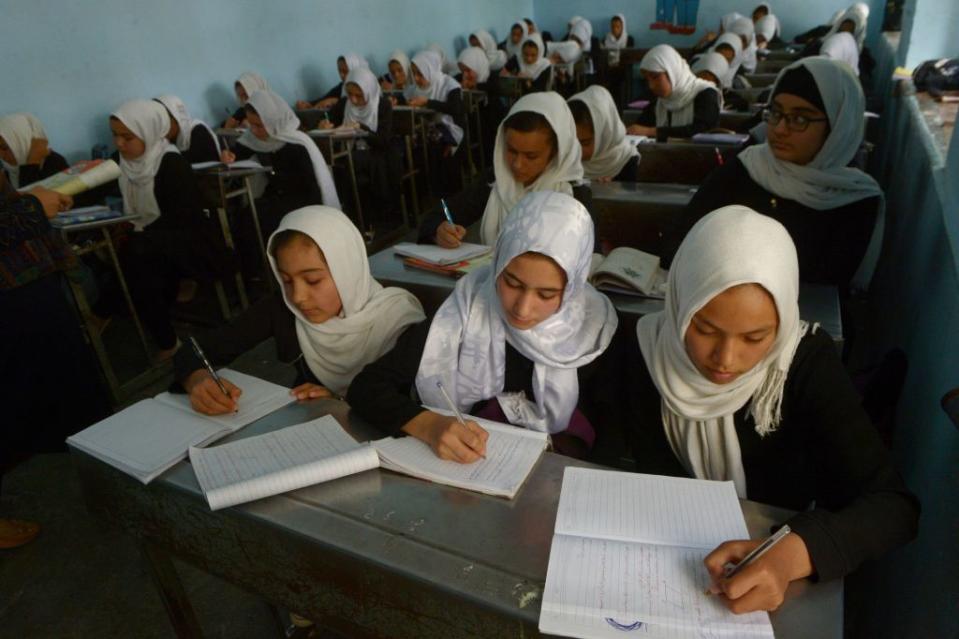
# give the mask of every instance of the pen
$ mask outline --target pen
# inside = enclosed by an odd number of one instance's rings
[[[231,397],[224,385],[205,354],[193,336],[189,336],[189,340],[196,356],[200,359],[203,365],[215,381],[222,392],[229,398]]]
[[[445,199],[441,198],[441,203],[445,217],[448,222],[451,226],[455,226],[455,223],[453,219],[450,211],[445,201]]]
[[[437,380],[436,384],[450,408],[454,413],[459,423],[465,426],[466,424],[462,415],[455,404],[447,393],[441,381]],[[479,455],[484,459],[486,459],[485,455]]]
[[[739,563],[734,565],[729,563],[724,566],[724,578],[728,579],[733,577],[744,568],[760,557],[768,551],[777,543],[787,536],[792,531],[788,525],[784,525],[778,530],[765,540],[744,557]]]
[[[723,166],[724,164],[724,160],[722,155],[718,147],[714,147],[714,149],[716,156],[717,162],[719,166]]]

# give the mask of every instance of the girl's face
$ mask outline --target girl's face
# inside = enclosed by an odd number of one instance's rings
[[[241,106],[243,106],[248,102],[249,97],[245,89],[241,83],[237,82],[235,85],[235,93],[238,101]]]
[[[749,371],[765,358],[776,338],[779,322],[778,312],[772,296],[761,286],[754,284],[744,284],[727,289],[712,299],[693,316],[685,335],[685,348],[690,359],[702,375],[715,384],[727,384]]]
[[[756,35],[756,40],[758,49],[759,48],[764,48],[765,45],[767,41],[764,35]]]
[[[422,89],[425,89],[429,87],[429,83],[423,75],[415,64],[411,64],[411,71],[413,75],[414,80],[417,86]]]
[[[469,90],[476,89],[478,76],[475,71],[474,71],[462,63],[458,63],[459,68],[462,73],[462,87]]]
[[[716,52],[723,56],[729,64],[732,64],[733,60],[735,57],[735,52],[732,47],[728,46],[721,46],[716,49]]]
[[[135,160],[144,154],[145,150],[145,144],[143,140],[138,137],[122,122],[118,118],[111,117],[109,123],[115,145],[121,156],[128,160]]]
[[[309,322],[319,324],[339,315],[342,309],[342,304],[337,288],[324,257],[314,242],[299,238],[290,242],[277,251],[276,260],[286,299],[298,309]]]
[[[775,125],[767,124],[767,138],[770,149],[777,159],[800,165],[806,165],[816,157],[828,137],[829,129],[827,121],[808,122],[805,131],[793,131],[787,125],[785,116]],[[826,118],[825,114],[812,104],[804,99],[788,93],[779,93],[773,100],[770,110],[775,113],[814,120]]]
[[[528,43],[522,47],[522,54],[525,64],[530,65],[534,64],[539,59],[539,53],[538,46],[532,43]]]
[[[351,82],[346,85],[347,97],[352,104],[357,107],[363,107],[367,105],[367,101],[361,88],[355,83]]]
[[[582,161],[585,162],[591,159],[595,150],[595,144],[594,129],[590,124],[577,122],[576,125],[577,138],[582,148]]]
[[[345,81],[347,76],[349,72],[349,69],[345,60],[343,57],[337,58],[337,66],[339,77],[341,78],[341,82]]]
[[[752,19],[754,23],[767,15],[769,13],[765,7],[757,7],[754,11],[752,15]]]
[[[742,43],[742,48],[744,52],[747,48],[749,44],[749,40],[748,36],[744,35],[739,35],[740,39]]]
[[[658,98],[668,98],[672,92],[672,85],[667,73],[651,71],[643,69],[641,72],[646,81],[651,92]]]
[[[482,48],[480,42],[476,36],[475,35],[471,35],[468,41],[470,46],[475,47]]]
[[[838,30],[838,31],[853,34],[856,26],[854,21],[847,19],[842,22]]]
[[[247,112],[246,121],[250,131],[257,139],[265,141],[270,137],[261,118],[258,113],[253,113]]]
[[[17,166],[18,163],[14,154],[2,136],[0,136],[0,158],[6,163],[11,166]]]
[[[696,74],[698,78],[705,80],[711,83],[715,86],[719,87],[719,79],[711,72],[706,70],[702,70]]]
[[[399,85],[395,88],[402,88],[406,82],[406,73],[403,67],[399,62],[393,61],[388,64],[389,68],[390,74],[394,81],[393,85]]]
[[[615,17],[611,19],[611,24],[610,26],[612,34],[615,38],[621,37],[623,30],[623,23],[619,18]]]
[[[169,133],[168,131],[167,137],[171,142],[176,140],[179,134],[180,130],[179,124],[175,117],[171,114],[169,115],[170,123]]]
[[[521,39],[523,35],[523,31],[521,27],[517,25],[513,25],[510,36],[512,44],[519,44]]]
[[[512,259],[499,275],[496,282],[497,291],[506,320],[514,328],[521,330],[531,329],[552,315],[560,308],[566,283],[566,275],[562,268],[552,259],[539,253],[525,253]]]
[[[552,142],[552,138],[549,131],[542,129],[525,132],[507,128],[505,132],[504,159],[509,168],[514,179],[526,186],[531,185],[545,170],[551,161],[555,152]]]

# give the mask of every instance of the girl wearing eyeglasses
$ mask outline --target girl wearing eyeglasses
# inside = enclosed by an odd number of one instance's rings
[[[729,204],[742,204],[782,222],[791,235],[798,252],[801,279],[806,282],[837,285],[844,289],[852,284],[867,286],[878,255],[883,225],[883,193],[874,179],[860,170],[849,166],[862,144],[864,132],[864,95],[858,79],[845,63],[818,57],[802,59],[782,71],[773,89],[771,102],[764,116],[767,127],[767,142],[747,149],[709,175],[667,237],[663,256],[667,264],[690,228],[709,212]]]

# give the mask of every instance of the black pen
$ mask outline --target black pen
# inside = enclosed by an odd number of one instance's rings
[[[210,374],[224,395],[231,399],[230,393],[227,390],[205,354],[193,336],[192,335],[188,337],[195,354],[199,358],[209,374]]]
[[[783,525],[782,527],[756,547],[735,565],[728,563],[724,566],[724,579],[730,579],[747,566],[767,552],[777,543],[787,536],[792,531],[788,525]]]

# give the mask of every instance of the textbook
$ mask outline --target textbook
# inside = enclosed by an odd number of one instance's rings
[[[445,266],[457,263],[491,253],[492,247],[484,245],[462,242],[458,248],[449,249],[431,244],[419,244],[408,242],[397,243],[393,248],[396,253],[405,257],[412,257],[424,262],[436,265]]]
[[[405,267],[418,269],[428,271],[457,279],[464,276],[480,267],[492,263],[492,253],[488,253],[479,257],[447,265],[438,265],[411,257],[407,257],[403,261]]]
[[[439,459],[426,444],[412,437],[389,438],[362,444],[355,441],[332,416],[328,415],[311,421],[211,448],[190,447],[189,458],[212,511],[287,492],[380,467],[422,479],[497,496],[513,498],[547,446],[547,434],[470,417],[490,433],[485,458],[468,465]]]
[[[661,299],[665,297],[667,271],[659,267],[660,257],[629,247],[619,247],[614,249],[605,257],[599,254],[593,254],[589,280],[597,289],[618,293]]]
[[[240,387],[243,392],[238,404],[239,412],[229,415],[207,416],[193,411],[187,394],[162,393],[153,398],[143,400],[67,438],[69,444],[134,477],[146,484],[183,459],[191,447],[206,445],[236,431],[285,405],[294,401],[287,388],[228,369],[222,369],[219,374]]]
[[[564,474],[539,621],[540,632],[570,637],[597,638],[621,637],[631,633],[642,636],[678,639],[737,637],[773,639],[773,629],[767,612],[733,614],[713,595],[704,594],[711,581],[702,560],[723,541],[750,538],[733,483],[568,467]]]
[[[91,160],[83,161],[49,177],[18,189],[22,192],[38,187],[42,187],[69,196],[74,196],[112,181],[120,177],[121,172],[118,164],[111,159],[105,160]]]
[[[82,207],[58,213],[50,222],[52,226],[59,228],[83,223],[112,218],[121,217],[122,213],[103,205],[97,206]]]

